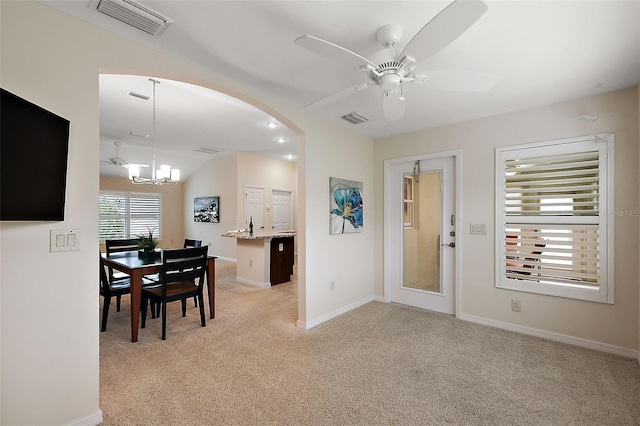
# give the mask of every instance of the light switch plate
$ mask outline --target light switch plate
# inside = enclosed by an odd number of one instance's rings
[[[475,235],[486,235],[487,232],[486,228],[486,224],[470,224],[470,234]]]
[[[50,230],[50,252],[76,251],[80,251],[80,229],[60,229],[58,230]]]

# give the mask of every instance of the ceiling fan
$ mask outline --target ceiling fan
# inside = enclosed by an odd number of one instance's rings
[[[378,64],[358,54],[338,45],[311,35],[305,35],[296,39],[295,43],[319,54],[347,65],[356,67],[364,71],[369,81],[346,88],[309,104],[304,108],[316,108],[327,105],[373,86],[379,86],[382,90],[382,109],[387,122],[404,117],[405,107],[402,85],[409,82],[422,83],[430,79],[432,86],[447,89],[470,91],[478,91],[489,90],[498,80],[497,76],[489,74],[466,72],[435,72],[425,75],[415,74],[415,67],[418,62],[433,55],[448,45],[460,36],[478,20],[487,10],[487,6],[480,0],[455,0],[427,23],[409,42],[406,46],[389,60]],[[402,35],[402,26],[392,24],[381,27],[375,36],[388,48],[393,48]]]
[[[119,166],[123,167],[128,168],[129,164],[128,162],[119,156],[119,148],[123,143],[119,141],[113,141],[114,145],[116,149],[116,156],[112,157],[107,160],[101,160],[99,165],[108,165]],[[139,164],[140,167],[150,167],[146,164]]]

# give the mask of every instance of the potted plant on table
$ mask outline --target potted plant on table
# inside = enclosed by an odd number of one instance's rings
[[[148,232],[145,234],[137,234],[140,239],[138,242],[138,257],[142,259],[149,260],[159,256],[161,252],[156,252],[156,248],[159,242],[154,238],[153,233],[156,228],[150,229],[148,227]]]

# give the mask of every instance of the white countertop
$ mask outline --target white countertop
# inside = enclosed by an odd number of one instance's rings
[[[276,230],[272,231],[258,230],[251,234],[247,231],[242,230],[238,231],[229,231],[221,235],[224,237],[228,237],[240,239],[253,239],[276,238],[280,238],[293,237],[297,234],[295,230]]]

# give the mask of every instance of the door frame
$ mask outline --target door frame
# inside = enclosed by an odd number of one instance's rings
[[[463,234],[460,232],[461,228],[460,212],[462,211],[460,193],[462,178],[461,174],[462,150],[454,150],[392,159],[384,160],[384,233],[384,295],[383,300],[386,304],[391,302],[391,289],[393,277],[391,272],[393,268],[390,263],[394,253],[402,250],[402,238],[390,222],[393,213],[393,209],[397,207],[392,205],[390,201],[390,194],[397,191],[397,187],[390,177],[392,167],[397,164],[422,160],[429,160],[447,157],[453,157],[455,182],[454,189],[454,199],[455,205],[454,209],[455,219],[454,229],[456,234],[456,244],[457,248],[454,253],[454,275],[453,279],[454,291],[454,315],[457,319],[460,314],[461,299],[460,278],[460,261],[461,255],[460,248],[464,242]]]

